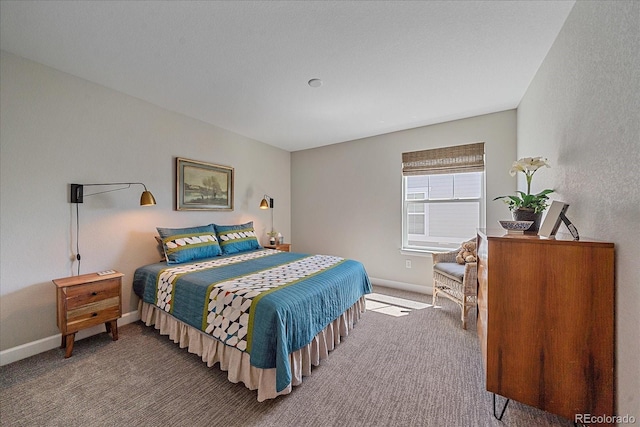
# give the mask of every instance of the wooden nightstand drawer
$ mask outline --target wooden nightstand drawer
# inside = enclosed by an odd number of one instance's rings
[[[66,327],[67,333],[72,333],[90,327],[101,324],[114,319],[121,317],[120,306],[120,301],[118,297],[112,298],[83,306],[76,309],[67,311]]]
[[[69,310],[98,301],[115,297],[119,300],[118,296],[120,295],[120,279],[116,278],[94,283],[70,287],[66,289],[66,300],[67,310]]]
[[[61,347],[66,349],[65,357],[70,357],[72,353],[75,334],[80,330],[104,323],[107,331],[112,333],[113,340],[118,340],[117,325],[117,319],[121,317],[122,312],[121,291],[121,278],[124,274],[117,272],[112,272],[108,274],[99,274],[95,273],[52,280],[57,289],[57,322],[62,335],[62,342]]]
[[[280,251],[289,252],[290,252],[290,250],[291,244],[287,243],[280,243],[282,244],[277,244],[271,245],[271,244],[263,246],[266,248],[271,249],[275,249]]]

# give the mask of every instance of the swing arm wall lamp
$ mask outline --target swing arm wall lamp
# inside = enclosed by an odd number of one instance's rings
[[[146,186],[140,182],[131,182],[129,183],[108,183],[86,184],[70,184],[70,203],[83,203],[83,198],[99,194],[127,189],[134,185],[142,185],[144,189],[140,199],[140,206],[149,206],[156,205],[155,199],[151,192],[147,190]],[[84,194],[84,187],[91,187],[93,186],[120,186],[120,188],[115,188],[88,194]]]

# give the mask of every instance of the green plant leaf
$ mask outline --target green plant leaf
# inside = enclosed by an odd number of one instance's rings
[[[540,192],[535,195],[537,197],[547,196],[546,195],[554,192],[554,190],[550,189],[546,189]]]

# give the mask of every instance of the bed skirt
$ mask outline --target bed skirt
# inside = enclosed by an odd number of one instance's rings
[[[261,402],[268,399],[272,399],[280,395],[289,394],[294,386],[301,385],[304,376],[310,375],[312,366],[318,366],[340,342],[342,337],[346,337],[365,311],[365,297],[363,296],[352,306],[336,319],[317,335],[313,339],[308,345],[289,354],[292,376],[292,382],[280,392],[276,392],[276,368],[262,369],[250,365],[250,354],[228,346],[197,329],[178,320],[171,315],[150,304],[141,301],[140,307],[141,319],[147,326],[153,326],[158,329],[161,335],[166,335],[182,348],[187,348],[189,352],[199,355],[209,368],[215,364],[220,363],[220,369],[227,372],[228,380],[233,383],[242,382],[249,389],[258,391],[257,400]]]

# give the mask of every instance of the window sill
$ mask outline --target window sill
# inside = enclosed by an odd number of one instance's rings
[[[402,255],[429,256],[430,256],[434,253],[444,253],[459,250],[460,248],[460,244],[451,244],[448,248],[445,243],[438,246],[422,246],[400,247],[400,251]]]
[[[400,248],[400,253],[403,255],[415,256],[424,257],[431,257],[433,253],[444,252],[450,251],[447,249],[438,248],[440,249],[431,248],[417,249]]]

